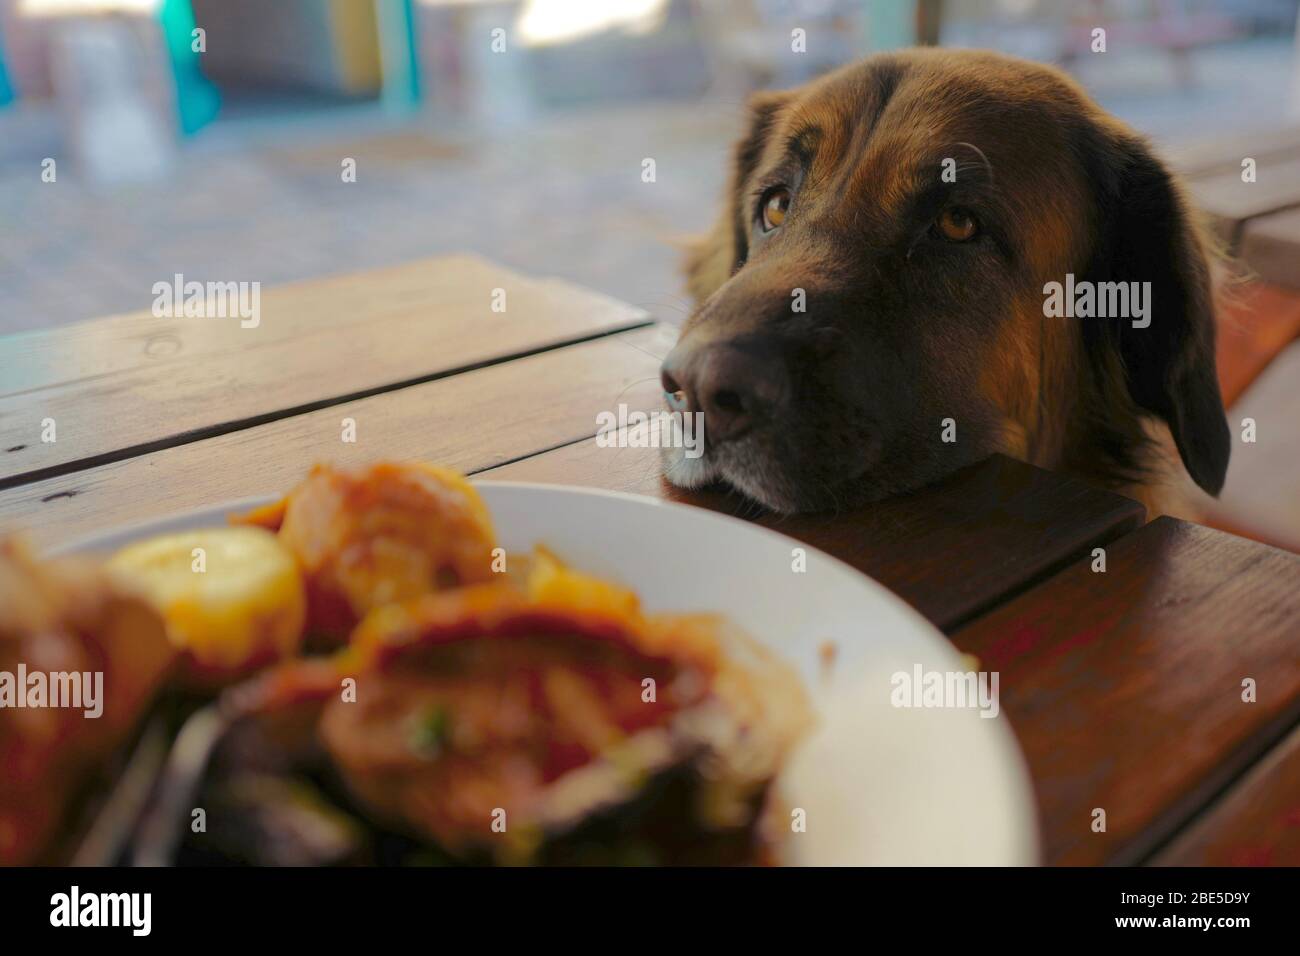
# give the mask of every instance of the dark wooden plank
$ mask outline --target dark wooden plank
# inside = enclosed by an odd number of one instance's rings
[[[1300,714],[1300,556],[1163,516],[1108,546],[1106,573],[1093,573],[1091,560],[1083,560],[952,635],[957,647],[978,657],[981,669],[1000,673],[1001,708],[1017,732],[1035,784],[1047,862],[1076,865],[1138,862],[1147,856],[1256,759]],[[1106,811],[1106,833],[1091,830],[1096,807]],[[1257,701],[1242,700],[1244,679],[1256,681]]]
[[[1175,866],[1300,866],[1300,728],[1297,728],[1223,795],[1192,825],[1180,834],[1150,862],[1156,865]]]
[[[1189,187],[1194,203],[1210,217],[1215,229],[1234,251],[1239,248],[1243,224],[1251,219],[1300,205],[1300,157],[1260,162],[1257,169],[1257,180],[1243,183],[1240,168],[1191,180]]]
[[[1079,555],[1139,525],[1144,511],[1136,502],[998,455],[924,491],[839,514],[793,516],[757,515],[757,521],[842,559],[896,592],[942,629],[949,629],[1061,567]],[[683,492],[662,481],[656,449],[601,447],[593,439],[495,469],[482,477],[589,486],[668,498],[747,517],[756,515],[754,508],[736,496],[715,491]]]
[[[646,313],[567,283],[529,278],[476,258],[459,256],[265,291],[258,327],[242,329],[237,318],[156,319],[147,313],[0,340],[0,446],[0,488],[10,486],[233,430],[294,413],[648,323]],[[56,442],[42,442],[42,421],[56,422]],[[505,312],[492,311],[494,289],[505,291]]]
[[[662,333],[654,327],[544,352],[534,356],[390,392],[212,438],[14,488],[0,495],[0,531],[26,529],[40,545],[53,545],[107,529],[255,495],[279,494],[296,484],[316,461],[354,465],[381,459],[424,459],[471,472],[592,436],[597,432],[597,414],[622,402],[641,409],[659,401],[658,358]],[[356,421],[356,443],[341,441],[344,417]]]
[[[1244,225],[1240,254],[1247,267],[1265,281],[1300,290],[1300,209],[1292,209],[1252,219]]]

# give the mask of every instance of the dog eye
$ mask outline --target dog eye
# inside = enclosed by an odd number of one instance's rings
[[[769,232],[781,226],[788,210],[791,199],[790,191],[784,187],[776,187],[765,193],[761,201],[762,227],[764,232]]]
[[[935,224],[938,231],[943,238],[952,242],[966,242],[975,236],[979,229],[978,221],[969,211],[961,207],[954,206],[946,209],[941,213]]]

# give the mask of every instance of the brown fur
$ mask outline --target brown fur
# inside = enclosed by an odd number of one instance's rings
[[[1214,368],[1214,324],[1206,242],[1178,186],[1138,135],[1099,109],[1072,80],[1052,68],[990,53],[918,50],[872,57],[793,91],[759,94],[751,100],[749,129],[737,145],[725,209],[712,230],[686,257],[687,286],[698,303],[666,368],[685,368],[707,349],[740,348],[766,355],[753,374],[778,376],[788,385],[740,439],[708,445],[700,463],[669,456],[668,477],[683,486],[723,479],[776,511],[816,510],[908,491],[997,451],[1136,495],[1154,511],[1180,511],[1169,491],[1187,482],[1178,458],[1205,492],[1217,494],[1226,470],[1229,440]],[[1152,320],[1149,328],[1131,328],[1128,319],[1044,317],[1044,286],[1069,274],[1079,281],[1152,282]],[[967,244],[947,244],[925,225],[947,204],[975,210],[982,232]],[[769,234],[756,225],[756,206],[767,182],[793,187],[786,222]],[[941,159],[958,160],[957,185],[941,185]],[[791,289],[806,289],[807,314],[790,314]],[[958,442],[940,442],[940,420],[956,420]],[[808,343],[832,335],[836,348],[810,351]]]

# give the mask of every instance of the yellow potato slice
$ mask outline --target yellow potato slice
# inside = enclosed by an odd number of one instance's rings
[[[190,531],[150,538],[127,546],[112,556],[107,566],[117,575],[135,585],[155,605],[165,619],[170,640],[188,653],[198,670],[226,674],[283,659],[296,652],[302,640],[306,608],[303,580],[294,558],[273,533],[257,527],[234,527]]]

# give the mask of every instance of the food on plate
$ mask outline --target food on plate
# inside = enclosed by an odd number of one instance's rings
[[[226,679],[293,655],[301,644],[306,610],[303,580],[293,555],[271,532],[255,527],[232,527],[181,532],[149,538],[126,546],[111,557],[107,567],[146,594],[163,615],[171,641],[187,653],[191,671],[202,678]]]
[[[0,538],[0,865],[43,862],[58,854],[53,846],[87,782],[105,768],[115,751],[129,736],[165,676],[175,655],[158,615],[145,600],[127,590],[96,565],[81,558],[39,562],[19,538]]]
[[[494,533],[486,506],[467,479],[449,470],[420,463],[380,463],[364,469],[344,471],[320,464],[280,502],[257,510],[236,520],[277,530],[282,543],[295,555],[304,573],[308,589],[308,631],[334,644],[344,641],[354,624],[372,608],[433,591],[491,580]]]
[[[352,472],[319,466],[283,500],[234,519],[232,527],[165,533],[129,544],[99,563],[81,558],[38,561],[16,541],[0,544],[0,696],[7,672],[40,669],[103,674],[102,717],[42,708],[0,710],[0,862],[82,859],[155,863],[331,864],[508,863],[749,863],[770,861],[785,826],[771,826],[778,771],[812,722],[801,682],[789,667],[718,615],[646,613],[632,589],[570,567],[542,543],[501,563],[487,507],[464,477],[428,465],[382,463]],[[91,784],[116,752],[123,781],[111,796]],[[174,660],[180,675],[151,708]],[[204,807],[206,828],[189,827],[194,807]]]
[[[772,841],[762,824],[769,788],[784,758],[809,724],[809,709],[794,672],[718,617],[706,615],[646,617],[628,591],[565,568],[548,555],[534,562],[522,588],[510,580],[422,596],[374,610],[324,671],[318,662],[286,665],[240,695],[246,705],[282,728],[312,685],[321,709],[304,730],[315,742],[290,748],[305,753],[322,750],[327,769],[316,769],[316,780],[336,780],[353,813],[451,860],[515,863],[736,863],[760,860]],[[250,749],[232,747],[240,757],[225,768],[225,803],[256,779],[262,793],[297,794],[294,813],[304,815],[309,784],[300,777],[269,783],[267,773],[240,764]],[[336,814],[306,831],[356,834],[362,827],[340,825]],[[250,807],[211,825],[246,831]],[[276,848],[300,863],[312,850]],[[241,853],[260,852],[245,832]],[[328,845],[365,853],[344,839]],[[256,812],[276,816],[263,801]]]

